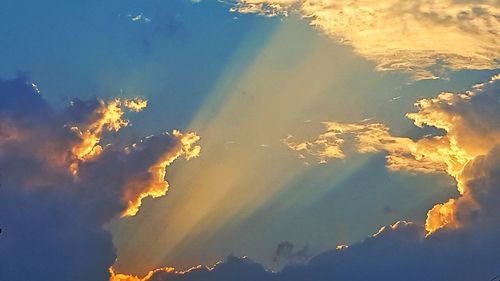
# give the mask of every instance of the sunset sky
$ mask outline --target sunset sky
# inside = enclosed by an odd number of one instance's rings
[[[499,0],[107,0],[64,1],[8,0],[0,6],[0,254],[0,281],[32,280],[69,281],[182,281],[415,280],[490,280],[500,273],[500,18]]]

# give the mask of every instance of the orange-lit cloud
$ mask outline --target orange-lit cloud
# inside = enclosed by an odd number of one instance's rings
[[[89,163],[99,165],[100,158],[106,151],[106,146],[101,142],[104,131],[111,133],[116,132],[130,123],[124,116],[126,109],[137,112],[146,107],[147,101],[139,98],[131,99],[115,99],[109,101],[97,100],[96,107],[85,114],[82,122],[69,126],[65,124],[62,133],[45,136],[44,128],[26,128],[16,125],[16,121],[6,118],[0,119],[0,148],[16,145],[27,154],[34,155],[53,171],[60,175],[68,172],[84,182],[88,179],[80,179],[79,170],[80,166]],[[121,216],[131,216],[137,214],[143,198],[150,197],[156,198],[165,195],[168,189],[168,183],[165,179],[167,166],[180,157],[188,160],[199,155],[200,147],[197,143],[201,138],[194,133],[183,133],[175,129],[171,134],[164,134],[165,141],[164,149],[156,149],[148,159],[149,163],[144,163],[144,169],[122,176],[126,179],[122,187],[122,198],[120,198],[127,207],[123,212]],[[147,150],[148,140],[158,136],[151,136],[120,151],[110,150],[111,151],[129,156],[133,154],[140,154]],[[27,181],[28,186],[53,184],[56,177],[47,177],[46,173],[30,177]],[[35,139],[44,140],[40,146],[22,145]]]
[[[188,160],[199,155],[201,147],[196,144],[200,138],[200,137],[193,133],[184,134],[177,130],[174,130],[172,134],[177,140],[177,145],[172,149],[159,156],[157,161],[152,164],[145,173],[140,176],[134,177],[127,182],[124,187],[124,200],[127,204],[127,208],[122,215],[123,217],[134,216],[138,211],[143,198],[149,197],[156,198],[165,195],[168,190],[169,183],[165,180],[166,172],[166,167],[170,165],[173,161],[181,156]],[[130,149],[134,149],[137,147],[133,145]]]
[[[37,267],[42,259],[49,257],[50,263],[45,263],[42,270],[33,269],[35,273],[58,272],[57,280],[70,280],[76,277],[89,280],[104,280],[109,277],[108,269],[117,258],[110,234],[105,226],[122,215],[134,215],[141,205],[141,200],[146,197],[157,197],[165,194],[168,184],[165,178],[167,166],[179,158],[191,159],[199,154],[198,136],[193,133],[186,133],[175,130],[171,133],[166,133],[149,136],[129,146],[123,146],[122,135],[114,134],[130,123],[125,117],[128,111],[141,111],[148,103],[141,99],[113,99],[109,101],[94,99],[86,101],[75,99],[67,107],[59,109],[51,107],[23,76],[12,80],[0,80],[0,144],[1,197],[2,227],[9,229],[2,237],[2,247],[8,251],[17,251],[15,257],[1,259],[1,263],[12,272],[10,276],[25,276],[26,263],[31,268]],[[42,240],[33,239],[30,233],[42,232]],[[119,146],[110,141],[115,139]]]
[[[78,162],[91,160],[98,156],[102,151],[103,147],[99,144],[104,130],[117,132],[123,127],[128,125],[129,121],[123,118],[125,108],[135,112],[139,112],[147,106],[147,101],[137,98],[132,100],[126,99],[115,99],[108,102],[99,99],[99,105],[92,114],[90,124],[81,125],[80,127],[76,126],[71,127],[71,131],[78,136],[80,142],[74,145],[71,149],[72,156],[74,160],[70,167],[72,174],[76,176],[78,172]]]
[[[212,266],[204,266],[200,265],[194,266],[186,270],[177,270],[172,267],[164,267],[152,270],[146,273],[142,278],[134,275],[117,273],[113,267],[109,268],[110,277],[109,281],[141,281],[164,280],[170,280],[170,278],[190,278],[191,275],[195,275],[202,280],[213,273],[227,270],[228,265],[236,265],[240,264],[249,265],[257,265],[245,256],[243,257],[228,256],[226,261],[218,261]],[[245,273],[232,270],[232,274],[237,275]],[[257,268],[264,270],[265,269],[258,264]],[[226,280],[223,276],[220,280]]]
[[[441,93],[436,97],[419,100],[416,104],[418,112],[406,114],[408,118],[413,120],[414,124],[419,127],[428,126],[443,130],[445,134],[437,136],[425,136],[417,140],[413,140],[409,138],[393,136],[385,125],[378,123],[347,123],[325,122],[326,131],[314,140],[301,142],[293,142],[293,137],[289,137],[283,141],[288,147],[298,152],[300,156],[309,155],[317,158],[320,163],[324,162],[331,158],[345,158],[344,150],[346,139],[352,136],[355,140],[355,148],[359,153],[387,152],[387,167],[391,170],[403,170],[428,173],[445,172],[454,178],[457,183],[457,188],[461,196],[457,199],[452,198],[448,202],[434,206],[428,213],[426,224],[426,229],[429,234],[443,227],[456,228],[462,225],[458,213],[465,213],[479,208],[471,194],[470,188],[467,183],[475,174],[464,174],[464,170],[469,163],[476,158],[487,154],[500,144],[500,112],[499,93],[500,75],[495,75],[489,82],[477,85],[470,91],[458,94],[448,93]]]
[[[175,271],[175,269],[171,267],[166,267],[150,271],[142,278],[133,275],[121,274],[115,272],[112,266],[109,269],[110,277],[109,281],[148,281],[154,274],[162,272],[163,273],[170,273]]]
[[[428,233],[431,234],[437,230],[445,226],[453,228],[457,228],[460,226],[459,222],[455,219],[456,215],[456,199],[452,199],[442,204],[437,204],[430,210],[428,212],[425,224],[425,227]]]
[[[404,71],[412,74],[417,79],[434,79],[440,72],[430,69],[440,63],[445,68],[454,69],[497,69],[500,56],[500,23],[499,18],[500,8],[496,0],[473,1],[435,0],[412,1],[394,0],[373,1],[369,0],[352,0],[348,1],[332,0],[237,0],[232,10],[242,13],[255,13],[268,16],[286,15],[291,12],[298,12],[315,27],[340,42],[352,45],[356,53],[377,63],[377,70],[385,71],[390,70]]]

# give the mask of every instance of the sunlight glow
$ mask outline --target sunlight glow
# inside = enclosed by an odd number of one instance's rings
[[[148,221],[139,220],[145,234],[136,234],[120,247],[117,269],[124,263],[135,272],[143,272],[153,264],[160,265],[173,259],[180,260],[179,255],[186,252],[185,247],[193,247],[193,241],[201,243],[225,227],[243,220],[267,203],[294,179],[309,169],[308,165],[288,152],[281,140],[291,132],[301,131],[297,125],[313,118],[326,118],[314,110],[336,82],[336,73],[343,70],[324,58],[325,54],[332,56],[330,43],[314,34],[310,40],[303,40],[295,35],[298,28],[308,29],[304,23],[288,22],[279,27],[267,44],[243,73],[233,70],[234,66],[229,66],[214,88],[210,99],[206,101],[188,129],[202,136],[200,144],[204,148],[199,158],[186,165],[180,163],[173,166],[168,181],[176,188],[183,190],[179,193],[171,192],[163,205],[155,204],[154,211],[148,214]],[[154,235],[156,242],[153,260],[142,259],[143,264],[132,263],[127,258],[144,252],[144,235],[157,224],[164,225],[164,231]],[[291,51],[285,51],[285,44],[296,42]],[[339,65],[346,59],[340,54],[335,54]]]

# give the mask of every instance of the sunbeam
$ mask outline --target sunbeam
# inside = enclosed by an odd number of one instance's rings
[[[234,77],[235,71],[230,67],[213,90],[212,99],[207,101],[193,120],[189,128],[202,136],[201,144],[204,149],[199,159],[187,165],[176,165],[172,174],[167,176],[172,185],[182,189],[182,193],[171,193],[168,202],[153,206],[147,222],[141,222],[141,231],[152,228],[161,221],[163,232],[154,234],[155,243],[154,260],[146,261],[148,268],[176,256],[176,261],[182,260],[183,244],[187,241],[205,239],[229,223],[244,219],[269,200],[290,181],[308,169],[308,165],[288,152],[281,140],[292,132],[298,133],[302,130],[300,125],[310,119],[319,120],[329,115],[328,111],[337,108],[318,108],[318,104],[324,101],[324,93],[331,90],[338,81],[346,78],[344,68],[352,58],[342,52],[332,53],[322,38],[313,34],[306,40],[297,36],[297,29],[308,29],[303,22],[291,20],[278,27],[271,39],[249,66],[238,77]],[[126,257],[133,256],[128,251],[139,254],[146,246],[143,242],[145,234],[139,233],[127,238],[127,245],[119,247],[123,254],[118,260],[118,264],[127,263]],[[359,112],[351,110],[344,118],[357,118]],[[139,270],[140,266],[136,261],[133,266]]]

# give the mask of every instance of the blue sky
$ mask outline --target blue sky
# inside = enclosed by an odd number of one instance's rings
[[[52,102],[59,105],[74,97],[88,97],[141,96],[156,100],[161,104],[150,109],[152,115],[144,118],[165,120],[167,127],[186,127],[189,120],[209,92],[217,78],[241,43],[252,34],[259,33],[246,41],[249,59],[272,30],[277,20],[266,21],[252,16],[236,20],[221,3],[202,3],[194,4],[189,1],[107,1],[89,1],[80,4],[49,1],[43,3],[36,1],[9,1],[1,12],[4,20],[2,27],[3,61],[1,71],[2,77],[13,77],[19,72],[27,72]],[[141,14],[152,19],[150,23],[142,21],[133,22],[130,18]],[[147,123],[147,132],[156,131],[158,126]]]
[[[388,127],[392,136],[403,136],[414,141],[453,132],[435,125],[420,128],[404,114],[418,111],[414,104],[419,99],[432,98],[441,92],[464,92],[476,84],[488,81],[499,70],[474,68],[476,56],[471,56],[471,69],[463,69],[455,60],[446,65],[447,55],[442,55],[436,67],[439,79],[416,79],[415,73],[403,71],[392,63],[387,71],[376,70],[382,59],[360,47],[354,35],[349,43],[341,45],[320,22],[312,27],[308,18],[301,18],[300,9],[282,17],[287,1],[275,11],[246,12],[249,1],[139,1],[126,0],[70,2],[22,0],[5,2],[0,10],[0,60],[0,76],[5,97],[13,101],[0,109],[5,111],[7,136],[10,124],[19,104],[11,89],[30,95],[21,83],[34,83],[50,109],[34,123],[56,136],[62,127],[81,126],[78,120],[92,121],[100,107],[95,100],[122,99],[123,112],[128,110],[125,100],[137,97],[149,101],[141,113],[124,113],[130,124],[117,132],[97,133],[103,152],[103,173],[109,172],[111,179],[127,182],[128,164],[139,169],[149,157],[108,156],[107,149],[121,148],[133,142],[157,148],[156,137],[170,140],[161,148],[180,152],[165,167],[169,190],[164,197],[143,199],[139,212],[133,217],[120,218],[118,208],[102,210],[106,215],[98,220],[99,232],[104,229],[103,249],[110,257],[102,264],[121,272],[142,276],[154,268],[170,266],[183,270],[198,264],[212,265],[230,255],[247,256],[267,269],[278,270],[291,261],[276,262],[277,245],[289,240],[297,251],[304,248],[306,260],[340,245],[359,243],[385,225],[404,220],[424,226],[429,209],[451,198],[458,198],[457,183],[461,177],[447,170],[434,173],[389,169],[387,161],[394,151],[376,148],[378,153],[357,153],[354,135],[345,139],[347,156],[320,164],[312,147],[298,153],[284,144],[289,134],[295,140],[313,139],[325,129],[321,122],[331,121],[347,123],[376,122]],[[98,161],[88,156],[75,160],[83,166],[82,182],[50,184],[40,180],[45,174],[29,180],[43,186],[72,185],[106,189],[109,180],[88,176],[95,172],[85,161]],[[192,158],[173,140],[176,134],[161,135],[174,129],[198,134],[201,151],[198,157],[185,161],[176,158]],[[22,215],[6,213],[4,231],[30,228],[24,224],[17,229],[15,218]],[[113,161],[121,157],[139,162],[125,164],[123,172],[113,170]],[[29,202],[38,198],[12,192],[3,197]],[[47,141],[69,146],[75,141],[62,131],[64,142],[49,137]],[[73,117],[74,99],[92,101],[75,111],[79,117]],[[19,254],[7,276],[15,276],[22,259]],[[94,197],[89,195],[81,208],[93,208]],[[9,172],[15,167],[5,158],[0,167]],[[82,279],[91,270],[76,266]],[[43,205],[34,207],[24,206],[27,212],[47,208]],[[25,216],[25,222],[51,219]],[[19,129],[32,123],[21,118]],[[9,240],[6,247],[14,250],[17,243]],[[30,103],[29,109],[19,109],[20,113],[38,108]],[[486,157],[490,150],[471,156]],[[69,248],[62,256],[77,253]],[[60,212],[68,207],[58,201]],[[31,152],[36,160],[43,152]],[[38,247],[46,242],[41,241],[29,247]],[[64,193],[61,198],[78,198]],[[236,2],[240,10],[230,11]],[[40,228],[54,229],[50,223]],[[488,117],[495,123],[496,114]],[[14,187],[18,181],[6,182]],[[79,217],[67,215],[69,221]],[[73,276],[69,266],[67,278]],[[137,186],[142,179],[131,182]]]

